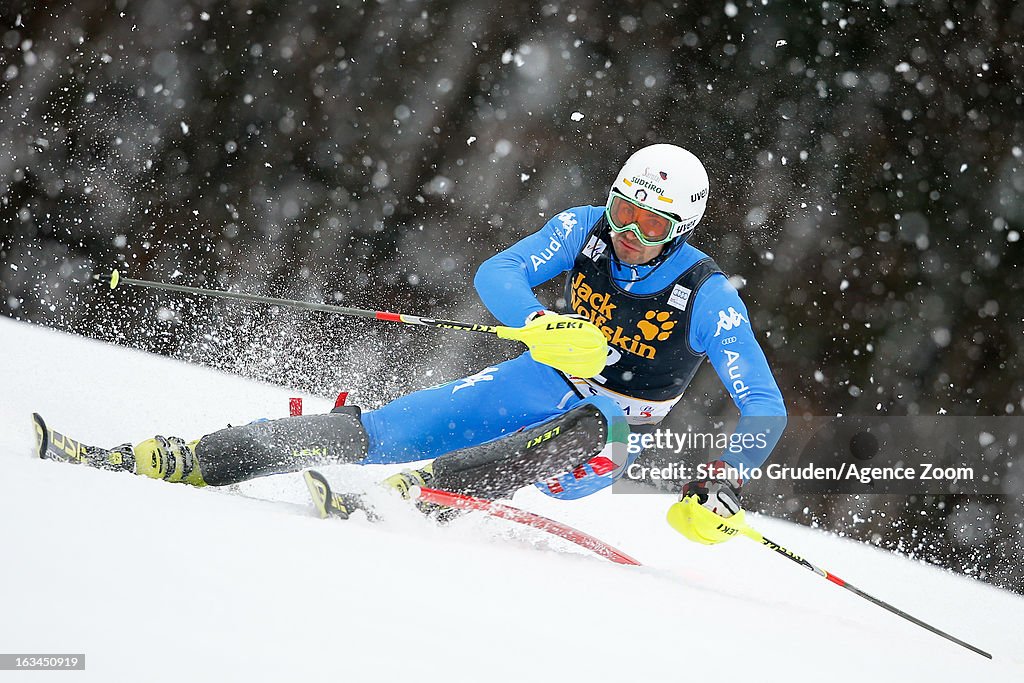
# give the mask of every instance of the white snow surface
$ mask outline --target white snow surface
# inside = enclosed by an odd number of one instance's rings
[[[879,597],[994,654],[992,662],[920,629],[743,538],[711,548],[689,543],[663,521],[671,496],[602,493],[574,503],[552,500],[531,489],[517,493],[514,504],[578,527],[635,556],[644,567],[622,567],[528,529],[473,514],[445,528],[433,527],[400,501],[383,500],[389,520],[375,525],[361,518],[323,521],[315,517],[299,474],[281,475],[225,489],[201,489],[34,459],[30,412],[38,412],[60,431],[98,446],[140,441],[157,433],[193,438],[232,423],[286,415],[290,391],[176,361],[0,318],[0,374],[6,387],[0,411],[0,651],[10,653],[86,653],[85,672],[3,672],[3,681],[452,681],[872,681],[1024,680],[1023,597],[827,533],[760,516],[751,519],[766,535]],[[336,487],[364,487],[395,468],[324,467]],[[327,400],[304,395],[306,413],[328,410]]]

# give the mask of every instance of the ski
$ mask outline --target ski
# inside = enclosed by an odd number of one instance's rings
[[[32,417],[36,441],[36,454],[40,459],[79,464],[114,471],[134,471],[134,454],[130,444],[125,444],[114,449],[108,449],[87,445],[49,427],[39,413],[33,413]]]
[[[455,509],[480,511],[492,516],[544,531],[587,549],[602,557],[619,564],[641,566],[640,562],[625,553],[594,537],[570,526],[522,509],[488,500],[462,494],[422,487],[413,487],[410,491],[410,496],[414,499],[448,507]]]
[[[638,561],[598,539],[574,528],[539,515],[481,498],[435,489],[414,487],[413,498],[448,511],[473,510],[540,530],[581,546],[613,562],[629,565],[640,565]],[[36,440],[36,454],[41,459],[80,464],[112,471],[134,471],[135,460],[131,444],[108,449],[87,445],[49,427],[39,413],[33,413],[32,417]],[[333,492],[326,478],[316,470],[305,470],[303,477],[318,515],[322,518],[348,519],[356,510],[362,510],[371,522],[379,521],[380,517],[363,495]]]
[[[306,470],[303,475],[314,504],[321,518],[331,518],[348,519],[351,514],[357,510],[363,510],[371,521],[375,521],[380,518],[359,494],[340,494],[332,491],[329,484],[324,476],[315,470]]]
[[[410,489],[411,499],[452,510],[476,511],[537,529],[571,542],[615,563],[627,565],[640,566],[640,562],[623,552],[586,533],[564,524],[521,509],[472,496],[417,486]],[[340,494],[333,492],[325,477],[315,470],[306,470],[303,476],[320,517],[346,519],[356,510],[363,510],[371,521],[379,521],[379,517],[363,497],[356,494]]]

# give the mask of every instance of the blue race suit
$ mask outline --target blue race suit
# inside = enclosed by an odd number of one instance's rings
[[[512,360],[496,364],[466,378],[409,394],[363,416],[371,446],[364,463],[394,463],[434,458],[454,450],[477,445],[548,420],[584,401],[593,403],[610,419],[622,419],[633,405],[628,396],[589,392],[551,367],[533,361],[528,352]],[[785,406],[766,359],[753,334],[746,309],[737,292],[724,275],[716,271],[693,293],[688,334],[689,347],[696,355],[705,353],[742,413],[733,441],[746,446],[722,456],[730,465],[760,466],[767,458],[785,426]],[[540,230],[482,263],[474,281],[483,303],[501,323],[519,328],[530,314],[545,309],[531,289],[571,270],[604,213],[604,207],[584,206],[561,211]],[[611,258],[608,271],[621,290],[619,297],[641,297],[665,290],[685,271],[708,257],[690,244],[682,244],[657,265],[626,265]],[[594,473],[587,464],[584,476],[578,471],[558,477],[557,482],[537,485],[546,493],[563,498],[577,498],[607,486],[625,471],[625,464],[610,472],[600,468]],[[735,439],[747,432],[764,431],[764,417],[775,419],[767,439]],[[758,431],[750,422],[757,418]]]

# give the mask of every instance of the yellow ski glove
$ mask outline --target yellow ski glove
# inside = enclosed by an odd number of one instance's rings
[[[551,366],[569,375],[586,378],[599,374],[604,368],[607,358],[607,341],[604,335],[595,325],[584,319],[552,313],[535,316],[522,328],[498,327],[497,332],[499,337],[521,341],[527,345],[534,360]]]
[[[673,528],[690,540],[709,545],[724,542],[740,534],[746,526],[745,513],[740,504],[739,491],[742,482],[731,466],[720,460],[708,464],[709,476],[683,485],[679,501],[671,506],[666,519]]]
[[[691,494],[670,507],[667,514],[667,521],[673,528],[687,538],[695,542],[708,545],[724,542],[739,535],[745,526],[745,511],[741,509],[735,514],[729,517],[722,517],[700,504],[697,494]]]

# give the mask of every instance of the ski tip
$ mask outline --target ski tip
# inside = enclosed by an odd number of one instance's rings
[[[320,518],[324,519],[329,516],[328,505],[331,495],[330,487],[325,477],[315,470],[308,470],[303,473],[303,477],[309,490],[312,499]]]
[[[326,479],[322,474],[315,470],[311,469],[304,471],[303,475],[306,482],[313,481],[321,482],[325,487],[329,488]]]
[[[44,460],[48,442],[48,431],[45,423],[42,417],[37,413],[33,413],[32,416],[35,434],[36,456]]]

